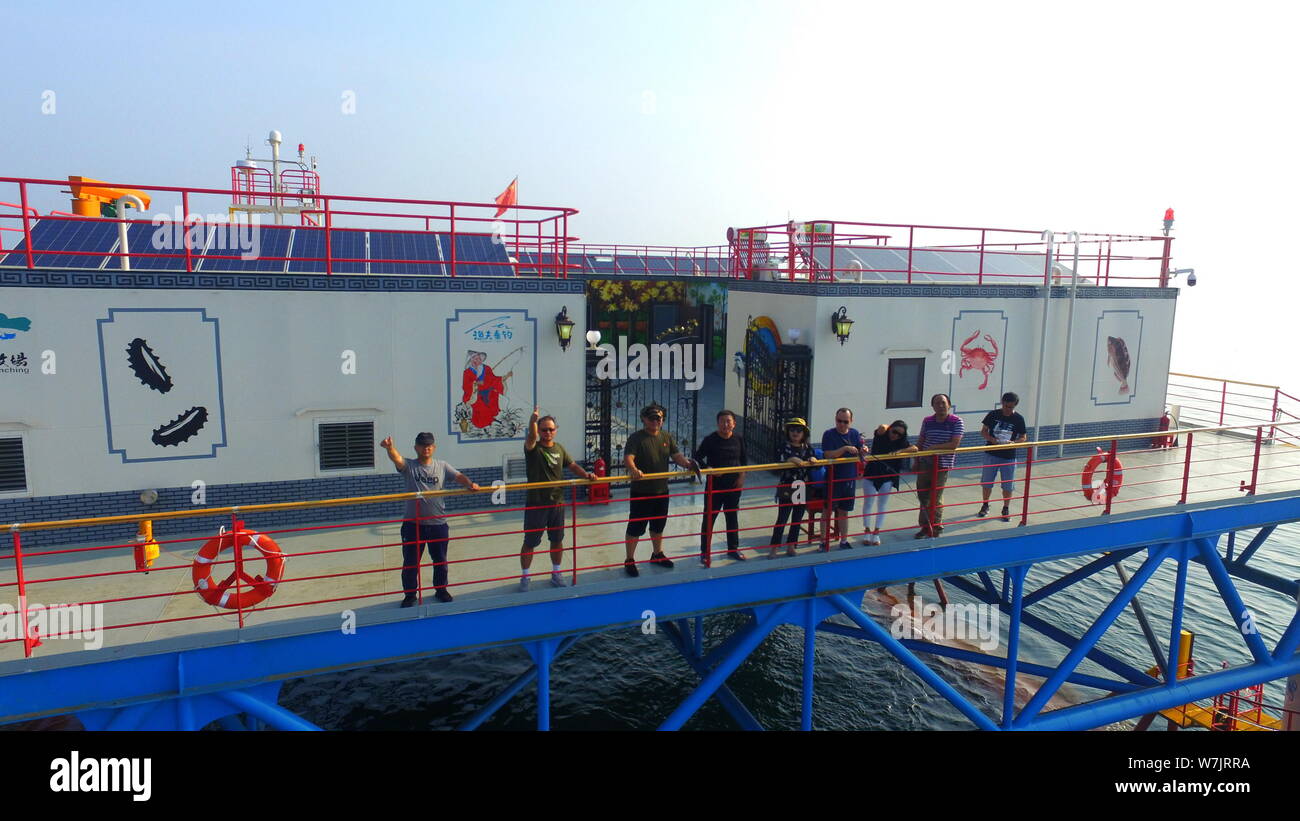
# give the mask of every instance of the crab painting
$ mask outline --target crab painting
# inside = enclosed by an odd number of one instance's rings
[[[988,383],[988,378],[994,368],[999,352],[998,346],[992,336],[984,333],[984,338],[992,348],[991,352],[982,347],[967,347],[981,334],[978,328],[974,333],[963,342],[960,348],[961,360],[959,379],[966,370],[980,370],[984,375],[984,379],[978,390],[984,390]]]

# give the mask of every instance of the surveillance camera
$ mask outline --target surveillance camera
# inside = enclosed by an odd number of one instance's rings
[[[1195,273],[1193,272],[1188,274],[1187,283],[1189,287],[1193,287],[1197,284],[1197,279]]]

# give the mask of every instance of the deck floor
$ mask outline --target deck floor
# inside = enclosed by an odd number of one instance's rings
[[[238,625],[236,614],[207,605],[193,591],[189,566],[202,540],[164,545],[153,572],[135,573],[129,548],[29,557],[24,562],[28,605],[127,599],[104,605],[102,643],[130,654],[129,644],[208,633],[218,642]],[[454,611],[509,606],[531,597],[580,595],[591,582],[622,583],[624,492],[616,489],[612,505],[578,507],[578,566],[578,583],[561,591],[549,586],[550,555],[540,552],[533,561],[532,590],[518,592],[520,536],[521,512],[451,516],[450,576],[455,603],[437,603],[427,590],[423,606],[401,613],[415,617]],[[246,626],[276,624],[293,633],[293,620],[308,620],[318,630],[321,616],[339,616],[346,610],[397,617],[400,597],[400,522],[367,526],[339,526],[273,535],[287,555],[285,582],[260,608],[245,613]],[[1250,481],[1254,441],[1205,434],[1197,436],[1188,491],[1188,502],[1243,498],[1240,483]],[[1123,453],[1124,485],[1112,508],[1117,513],[1172,507],[1180,496],[1185,450],[1176,448]],[[1102,508],[1086,501],[1079,490],[1082,456],[1034,465],[1029,524],[1053,523],[1099,517]],[[713,555],[713,570],[699,566],[699,533],[702,486],[676,483],[664,549],[678,563],[673,571],[641,564],[641,575],[717,573],[736,563],[720,552]],[[945,495],[945,537],[986,533],[991,537],[1018,524],[1023,486],[1019,469],[1010,524],[999,521],[1001,490],[994,487],[990,516],[976,519],[980,495],[978,470],[953,471]],[[890,499],[882,546],[864,547],[861,536],[863,499],[858,498],[850,522],[854,550],[880,553],[927,549],[934,541],[916,541],[916,495],[909,479],[902,492]],[[740,517],[747,566],[764,566],[775,512],[771,489],[749,488],[744,495]],[[1275,444],[1262,449],[1258,489],[1260,494],[1300,489],[1300,449]],[[33,653],[40,657],[86,650],[85,640],[47,638]],[[13,562],[0,566],[0,604],[19,607]],[[0,662],[23,658],[22,641],[0,643]],[[573,585],[574,551],[565,549],[565,580]],[[749,485],[774,484],[772,473],[750,474]],[[375,505],[375,521],[393,515],[394,504]],[[638,545],[637,559],[649,558],[649,536]],[[714,536],[714,551],[725,551],[725,537]],[[431,585],[431,567],[422,568],[423,584]],[[799,554],[815,553],[820,545],[804,544]],[[255,560],[249,574],[264,572],[261,560]],[[573,530],[566,527],[565,548],[573,544]],[[87,574],[107,574],[97,578],[58,580]],[[87,545],[29,550],[32,554]],[[258,529],[255,514],[247,517],[248,528]],[[858,481],[859,496],[871,485]],[[212,575],[223,579],[230,566]],[[726,527],[720,515],[714,527]]]

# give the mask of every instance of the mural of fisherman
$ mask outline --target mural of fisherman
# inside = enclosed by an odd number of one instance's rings
[[[467,308],[448,321],[448,394],[450,432],[461,440],[479,441],[522,438],[525,434],[528,413],[535,404],[535,348],[536,322],[523,311],[486,311]]]
[[[497,417],[501,409],[501,398],[507,391],[507,381],[513,377],[513,371],[509,371],[503,376],[497,376],[492,367],[486,364],[487,353],[480,351],[469,350],[462,380],[462,403],[469,405],[470,413],[468,424],[479,429],[487,428]],[[467,432],[467,427],[462,424],[462,430]]]

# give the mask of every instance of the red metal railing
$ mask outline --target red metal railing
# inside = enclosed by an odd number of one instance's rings
[[[668,275],[677,276],[733,276],[731,248],[726,245],[702,246],[678,246],[582,243],[569,245],[570,261],[585,273],[655,277]]]
[[[1176,411],[1178,422],[1183,427],[1266,424],[1264,439],[1270,442],[1275,440],[1290,445],[1300,446],[1300,440],[1295,429],[1279,429],[1276,423],[1300,421],[1300,399],[1282,390],[1279,386],[1170,372],[1165,404]]]
[[[301,212],[310,223],[324,227],[324,255],[256,256],[267,262],[320,263],[327,274],[354,270],[358,264],[407,264],[432,274],[462,275],[485,266],[509,275],[531,274],[562,277],[573,267],[567,263],[568,247],[575,238],[568,236],[568,218],[578,212],[573,208],[514,205],[498,219],[497,204],[355,196],[317,193],[256,191],[256,203],[248,199],[252,194],[237,190],[99,182],[96,187],[134,189],[151,194],[153,219],[78,217],[55,215],[39,216],[33,202],[43,202],[48,209],[65,200],[67,181],[0,177],[0,194],[8,187],[16,188],[19,214],[0,212],[0,230],[21,236],[26,261],[10,252],[4,263],[34,268],[35,254],[50,254],[73,261],[78,257],[109,257],[105,268],[126,269],[132,257],[173,260],[177,269],[192,272],[198,259],[229,260],[255,258],[242,254],[203,254],[203,248],[192,248],[192,226],[224,226],[233,221],[222,218],[252,204],[283,202]],[[90,251],[33,246],[32,226],[36,220],[102,220],[125,225],[140,224],[160,228],[174,226],[182,237],[183,250],[157,247]],[[375,230],[450,235],[449,247],[442,250],[443,259],[364,258],[334,253],[333,234],[338,230]],[[482,254],[469,255],[467,243],[476,238],[503,246],[505,260],[483,258]],[[520,253],[536,254],[538,259],[526,266],[517,262]],[[258,230],[288,230],[290,226],[258,225]]]
[[[0,601],[12,600],[22,634],[0,644],[21,642],[26,656],[47,639],[74,637],[68,631],[38,632],[29,617],[35,602],[56,600],[112,610],[105,631],[229,618],[242,626],[253,613],[293,615],[306,607],[394,599],[404,591],[385,550],[409,550],[400,566],[418,571],[417,596],[438,592],[426,575],[436,565],[449,573],[446,589],[457,591],[518,583],[525,506],[491,506],[446,514],[452,541],[446,561],[415,557],[414,544],[347,529],[394,527],[402,518],[380,517],[363,521],[276,529],[258,527],[257,517],[275,511],[407,500],[415,494],[392,494],[383,496],[11,525],[11,551],[0,556],[0,570],[13,561],[13,577],[0,582]],[[912,487],[919,475],[907,469],[897,474],[900,486],[861,480],[852,493],[864,513],[847,518],[848,532],[837,533],[832,503],[850,496],[845,482],[807,483],[773,499],[780,485],[764,471],[786,469],[786,464],[708,470],[703,494],[711,509],[717,475],[747,472],[746,493],[738,506],[736,526],[717,526],[694,505],[671,507],[665,521],[699,524],[667,524],[663,539],[674,559],[709,563],[733,546],[748,558],[786,548],[825,550],[866,535],[925,537],[925,520],[941,526],[1058,521],[1087,509],[1099,515],[1299,487],[1300,449],[1264,446],[1264,424],[1247,428],[1180,430],[1182,458],[1163,449],[1119,451],[1120,442],[1144,444],[1162,433],[1017,444],[1013,465],[1022,467],[1007,501],[997,475],[987,482],[964,466],[941,477],[936,459],[922,466],[943,492],[922,502]],[[33,549],[22,542],[27,532],[228,515],[232,532],[255,530],[282,542],[288,569],[272,596],[257,606],[225,610],[207,606],[187,592],[192,553],[214,535],[158,540],[165,549],[158,564],[142,577],[131,558],[137,541]],[[513,489],[563,487],[567,492],[563,576],[578,585],[586,574],[624,568],[624,527],[631,521],[618,501],[579,499],[584,480],[514,485]],[[235,593],[257,584],[262,560],[234,539],[235,549],[207,564],[212,580],[228,577]],[[1092,445],[1110,455],[1104,465],[1084,465],[1080,456],[1040,458],[1044,445]],[[776,525],[799,514],[793,540],[772,534]],[[532,576],[548,576],[546,541],[528,554],[541,559]],[[682,501],[701,492],[688,485],[674,485],[667,497]],[[139,593],[122,594],[122,577],[141,578]],[[957,455],[995,453],[1009,446],[961,448]],[[635,563],[643,567],[651,561],[642,536]],[[977,510],[987,489],[994,507],[985,518]],[[821,464],[864,464],[857,456]],[[142,617],[137,610],[151,605],[158,611]],[[489,514],[486,526],[468,518]],[[1278,424],[1300,432],[1300,422]],[[1250,434],[1241,438],[1216,435],[1233,432]],[[596,480],[621,485],[623,477]],[[899,525],[900,515],[919,523]],[[1121,471],[1115,457],[1130,462]],[[1091,487],[1090,501],[1079,491]]]
[[[1168,286],[1171,239],[1167,237],[1086,233],[1078,234],[1077,248],[1061,233],[1049,244],[1042,231],[818,220],[736,229],[729,233],[736,277],[796,280],[840,280],[993,284],[1039,284],[1070,285],[1076,250],[1080,286]],[[854,251],[866,248],[881,251],[865,267]]]

